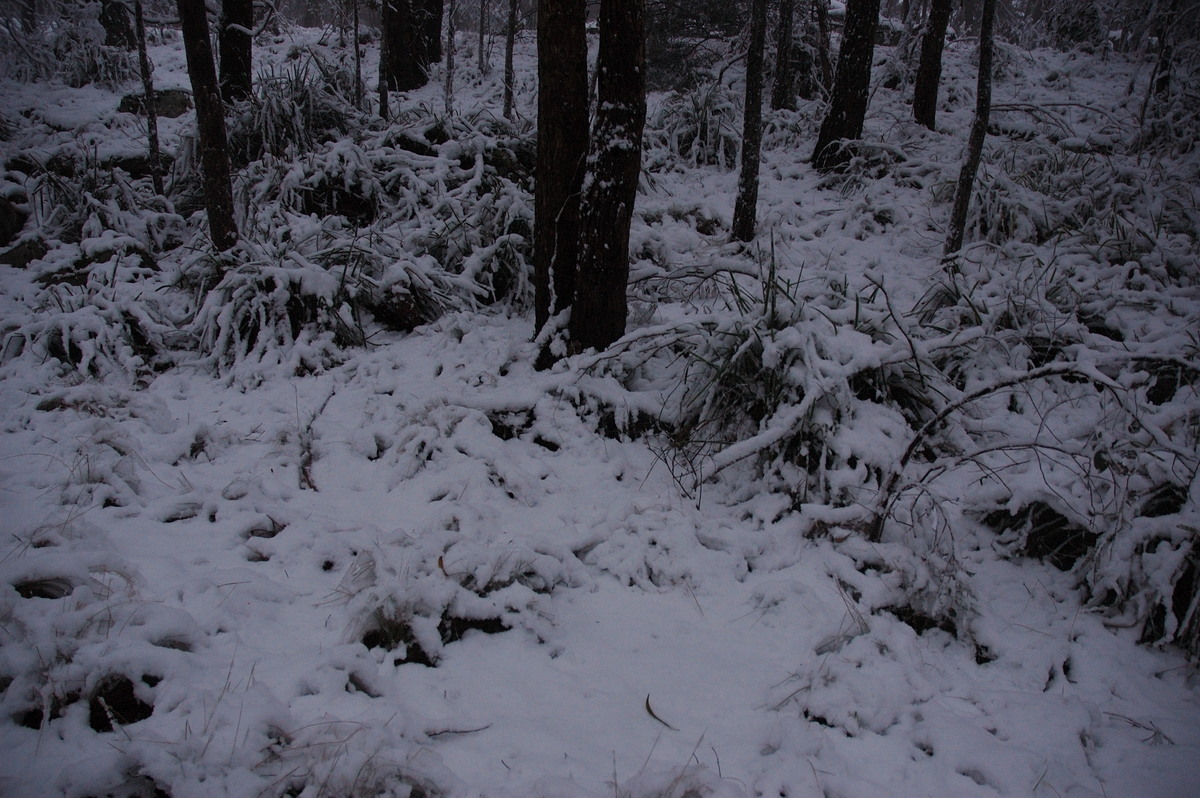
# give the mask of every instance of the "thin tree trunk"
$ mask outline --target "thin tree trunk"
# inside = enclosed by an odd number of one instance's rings
[[[218,48],[220,60],[220,87],[224,102],[231,103],[245,99],[251,95],[252,49],[251,32],[254,26],[253,0],[222,0],[221,15],[218,30]]]
[[[506,28],[505,49],[503,116],[508,119],[512,119],[514,107],[514,84],[515,80],[514,63],[514,51],[518,20],[518,0],[509,0],[508,15]]]
[[[935,120],[945,38],[953,5],[953,0],[933,0],[922,38],[919,62],[915,80],[913,107],[913,112],[915,121],[931,130],[935,130]]]
[[[457,0],[449,0],[449,6],[447,14],[445,54],[446,60],[444,91],[444,112],[447,118],[453,115],[455,57],[455,48],[457,5]]]
[[[362,110],[364,98],[364,89],[362,77],[360,30],[360,10],[359,6],[360,0],[352,0],[352,16],[355,75],[354,90],[354,104],[357,109]]]
[[[629,270],[629,232],[641,167],[642,139],[646,114],[645,89],[644,0],[601,0],[598,69],[598,101],[582,204],[579,269],[569,328],[572,349],[581,350],[591,348],[602,350],[624,335],[628,312],[626,296]]]
[[[379,116],[386,121],[389,117],[389,91],[388,87],[389,77],[387,73],[388,65],[390,61],[388,39],[385,26],[381,36],[378,80]],[[385,8],[387,4],[385,0],[384,4]]]
[[[144,93],[147,122],[149,166],[153,188],[156,194],[162,196],[164,192],[162,173],[162,166],[157,123],[157,98],[153,83],[152,68],[147,49],[142,0],[133,0],[135,29],[138,45],[139,64]]]
[[[584,0],[540,0],[537,17],[538,75],[538,116],[534,240],[535,330],[540,331],[550,318],[571,305],[575,292],[575,278],[578,261],[580,194],[588,145],[587,66],[585,25],[586,7]]]
[[[845,165],[852,156],[842,142],[861,138],[868,104],[870,80],[880,0],[849,0],[846,9],[846,20],[830,107],[821,127],[812,159],[815,167],[821,171],[829,171]]]
[[[969,205],[975,179],[982,156],[982,150],[986,135],[991,102],[993,51],[993,29],[995,0],[984,0],[980,24],[979,65],[975,116],[969,137],[966,157],[957,182],[949,229],[945,245],[944,256],[950,258],[962,248]]]
[[[821,79],[824,91],[828,92],[834,81],[834,74],[830,49],[830,27],[828,17],[828,0],[813,0],[814,10],[818,31],[818,39],[817,46],[819,63],[821,71]]]
[[[478,69],[481,75],[485,75],[489,70],[489,64],[486,56],[485,47],[485,41],[487,30],[487,0],[479,0],[478,37]]]
[[[227,251],[237,242],[238,234],[234,218],[230,176],[231,172],[222,102],[209,37],[209,31],[204,0],[177,0],[187,65],[193,92],[199,135],[199,146],[205,198],[211,238],[218,251]]]
[[[779,17],[776,33],[776,67],[771,102],[772,110],[795,109],[793,44],[794,0],[780,0]]]
[[[732,224],[731,237],[735,240],[747,242],[753,239],[756,225],[756,210],[759,186],[759,175],[762,135],[763,52],[764,48],[767,0],[753,0],[751,8],[750,37],[746,68],[746,88],[740,174]]]

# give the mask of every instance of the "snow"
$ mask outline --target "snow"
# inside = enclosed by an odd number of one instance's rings
[[[805,165],[818,112],[779,113],[765,143],[757,250],[724,242],[736,179],[731,164],[672,152],[680,137],[653,131],[632,237],[635,329],[610,353],[582,355],[539,373],[528,315],[520,303],[485,305],[483,284],[503,242],[487,224],[527,217],[528,197],[484,168],[490,134],[464,135],[423,156],[342,139],[310,157],[246,168],[263,194],[242,213],[288,220],[253,243],[257,267],[225,275],[230,293],[212,296],[209,348],[157,367],[112,332],[115,318],[146,308],[128,246],[146,233],[108,228],[98,210],[80,243],[62,242],[26,271],[0,266],[3,329],[28,341],[0,365],[0,750],[0,794],[17,798],[51,795],[300,796],[1115,796],[1191,795],[1200,754],[1200,694],[1195,666],[1179,648],[1137,642],[1150,601],[1111,612],[1089,600],[1086,568],[1119,591],[1141,579],[1169,597],[1196,536],[1196,386],[1151,403],[1151,355],[1195,366],[1195,229],[1155,230],[1156,244],[1125,262],[1041,262],[1050,252],[1018,237],[983,244],[955,283],[939,266],[945,199],[971,112],[969,51],[951,47],[938,134],[907,123],[901,96],[877,90],[867,138],[919,157],[872,176],[872,164],[838,184]],[[302,195],[330,175],[350,190],[388,192],[374,158],[392,168],[412,206],[366,248],[380,258],[379,285],[435,285],[445,312],[409,333],[370,328],[371,347],[338,347],[328,329],[307,329],[289,347],[265,331],[258,355],[226,356],[236,292],[257,293],[244,318],[266,318],[292,294],[336,298],[346,276],[318,259],[349,223],[288,208],[263,185]],[[1105,539],[1107,555],[1061,571],[979,522],[980,508],[1023,507],[1032,495],[1094,508],[1090,521],[1137,532]],[[863,533],[887,475],[902,467],[919,421],[976,390],[1042,365],[1023,330],[1083,347],[1075,365],[1095,379],[990,392],[926,434],[939,459],[913,459],[880,540]],[[113,116],[117,92],[5,82],[2,111],[38,108],[22,130],[31,147],[60,142],[65,129],[128,149],[130,126]],[[996,94],[1048,102],[1063,96],[1114,109],[1134,64],[1037,50],[1023,55]],[[46,305],[42,279],[92,253],[109,277],[93,294],[61,284],[62,308]],[[467,63],[455,103],[462,118],[493,113],[499,68],[480,78]],[[1075,156],[1121,137],[1081,112],[1057,146]],[[1055,303],[1058,290],[1097,304],[1124,342],[1087,330]],[[1159,517],[1135,517],[1125,504],[1166,483],[1183,487],[1182,509]],[[636,426],[660,412],[662,420],[728,423],[673,450],[663,434]],[[153,48],[159,85],[186,85],[175,40]],[[707,393],[714,378],[687,355],[730,363],[731,406]],[[37,347],[47,328],[87,349],[73,366]],[[299,29],[255,50],[264,65],[321,34]],[[872,395],[920,381],[938,406],[921,408]],[[121,675],[150,712],[131,722],[110,685]],[[437,78],[404,100],[407,115],[442,106]],[[1116,477],[1070,448],[1083,438],[1127,470]],[[158,261],[187,275],[198,240]],[[1071,87],[1041,96],[1048,72],[1069,76]],[[173,148],[193,117],[163,122]],[[1029,461],[1003,447],[1012,441],[1047,452]],[[1133,394],[1136,428],[1110,385]],[[520,72],[532,75],[531,42],[521,41]],[[928,302],[937,290],[962,292],[963,302]],[[753,392],[763,374],[778,380],[772,395]],[[1140,172],[1128,191],[1148,203]],[[533,94],[518,93],[521,113],[532,113]],[[801,435],[806,455],[781,452]],[[1132,371],[1123,348],[1148,363]]]

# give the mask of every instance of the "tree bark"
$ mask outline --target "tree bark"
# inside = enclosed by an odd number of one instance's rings
[[[209,37],[209,31],[204,0],[177,0],[188,71],[192,88],[198,126],[201,167],[211,239],[218,251],[228,250],[237,242],[238,234],[234,218],[230,175],[231,171],[222,102]]]
[[[815,167],[821,171],[829,171],[844,166],[850,159],[850,153],[843,145],[843,141],[861,138],[869,97],[869,88],[880,0],[849,0],[846,9],[846,19],[830,107],[821,127],[812,159]]]
[[[756,210],[759,187],[759,175],[762,135],[762,112],[763,58],[767,5],[767,0],[753,0],[751,8],[750,39],[746,67],[746,88],[740,171],[731,235],[734,240],[747,242],[753,239],[756,225]]]
[[[422,31],[418,38],[419,51],[418,56],[426,68],[440,61],[443,57],[442,46],[442,29],[445,6],[445,0],[413,0],[418,11],[418,22]]]
[[[478,37],[478,70],[481,75],[486,75],[489,70],[489,65],[486,53],[487,15],[488,7],[487,0],[479,0]]]
[[[218,31],[218,48],[220,60],[220,85],[222,97],[227,104],[248,98],[251,93],[252,71],[252,42],[250,33],[254,26],[254,15],[253,0],[222,0],[221,13]]]
[[[514,106],[514,84],[515,80],[514,59],[514,53],[518,19],[518,0],[509,0],[508,14],[505,37],[505,50],[503,116],[507,119],[512,119]]]
[[[794,110],[795,106],[793,45],[794,41],[794,0],[780,0],[779,17],[776,33],[776,67],[771,102],[772,110]]]
[[[361,58],[362,54],[360,35],[360,0],[352,0],[352,19],[355,75],[354,82],[354,105],[356,109],[363,110],[364,93]]]
[[[833,83],[834,75],[830,49],[830,27],[828,17],[828,0],[813,0],[814,11],[817,27],[818,38],[817,45],[818,57],[821,73],[821,81],[824,91],[828,92]]]
[[[442,0],[383,0],[381,12],[382,37],[386,40],[381,50],[380,70],[382,85],[391,91],[409,91],[425,85],[429,79],[429,66],[440,60],[442,54],[441,35],[443,9]]]
[[[979,65],[975,115],[968,142],[966,157],[957,182],[949,229],[943,255],[949,258],[962,248],[969,205],[975,179],[981,159],[990,113],[992,81],[993,49],[993,29],[995,0],[983,0],[980,24]]]
[[[588,144],[587,61],[585,29],[586,7],[584,0],[539,0],[537,20],[538,70],[538,116],[534,240],[535,330],[540,331],[550,318],[571,305],[575,292],[575,278],[578,261],[580,196]],[[515,18],[510,9],[510,23]]]
[[[589,348],[604,349],[624,334],[628,312],[626,298],[629,268],[629,232],[641,165],[642,139],[646,114],[644,65],[645,61],[643,0],[602,0],[599,20],[598,101],[582,201],[579,270],[569,328],[572,348],[578,351]]]
[[[153,82],[152,67],[147,50],[142,0],[133,0],[135,29],[138,45],[139,65],[144,94],[147,123],[149,166],[152,183],[155,193],[160,196],[164,195],[161,157],[157,123],[157,98]]]
[[[136,46],[136,38],[130,18],[129,10],[123,0],[101,0],[101,6],[99,20],[105,33],[104,45],[112,47],[116,47],[126,50],[133,50]]]
[[[916,74],[914,90],[913,111],[915,121],[931,130],[935,130],[935,120],[945,38],[953,5],[953,0],[933,0],[922,38],[918,68]]]
[[[448,119],[453,113],[454,85],[455,69],[455,47],[457,16],[457,0],[449,0],[449,7],[447,13],[445,55],[446,61],[444,87],[444,114]]]

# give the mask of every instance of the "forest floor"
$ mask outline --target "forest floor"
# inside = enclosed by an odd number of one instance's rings
[[[571,357],[550,371],[535,372],[530,316],[520,302],[461,301],[409,333],[372,330],[365,348],[302,333],[248,357],[216,362],[197,348],[156,370],[136,346],[107,343],[109,309],[169,317],[199,246],[151,247],[159,264],[137,267],[117,239],[149,240],[170,209],[142,212],[143,228],[112,229],[102,206],[25,269],[0,265],[0,315],[8,342],[0,369],[0,794],[7,796],[714,796],[1195,796],[1200,747],[1200,673],[1170,637],[1195,536],[1198,516],[1196,380],[1198,175],[1195,151],[1127,155],[1151,64],[1122,57],[1003,48],[995,93],[998,129],[985,168],[992,205],[973,218],[971,255],[952,282],[940,261],[949,196],[973,106],[972,46],[950,45],[938,134],[909,123],[903,90],[876,88],[866,137],[878,151],[850,178],[822,179],[806,163],[822,106],[769,115],[756,247],[726,243],[736,181],[736,91],[714,91],[707,101],[717,137],[703,155],[680,144],[687,103],[656,94],[635,228],[631,337],[611,355]],[[3,154],[138,151],[142,120],[116,110],[122,91],[4,79],[0,112],[14,124]],[[973,389],[1064,361],[1088,376],[1042,389],[1028,382],[929,438],[930,456],[909,461],[905,449],[930,411],[903,399],[944,372],[943,408]],[[466,202],[454,178],[483,174],[460,135],[420,156],[378,146],[373,164],[435,176],[412,183],[415,201]],[[1020,533],[983,522],[989,510],[1019,512],[1037,499],[1078,523],[1093,548],[1059,560]],[[461,131],[498,116],[499,66],[479,76],[464,47],[455,101]],[[292,209],[247,235],[281,264],[298,232],[323,227],[317,216]],[[443,103],[440,72],[429,87],[399,100],[399,126],[424,140]],[[895,505],[880,541],[863,532],[887,472],[922,467]],[[436,257],[410,248],[451,234],[418,220],[394,235],[412,273],[437,282]],[[754,368],[697,372],[722,351],[711,330],[759,343]],[[283,71],[321,32],[299,30],[259,43],[260,64]],[[187,86],[177,39],[153,48],[158,87]],[[533,113],[532,41],[521,41],[518,111]],[[1118,355],[1171,365],[1188,376],[1165,388],[1161,371],[1109,366]],[[348,144],[333,139],[294,163],[350,159]],[[1104,259],[1103,223],[1116,239],[1130,220],[1126,253]],[[459,276],[495,253],[486,240],[468,245]],[[528,216],[529,199],[508,183],[495,196],[515,197],[501,213]],[[813,456],[769,447],[799,427]],[[174,152],[192,120],[164,120],[164,145]],[[726,414],[688,416],[683,387]],[[1119,456],[1130,464],[1117,494],[1095,487],[1114,473]],[[88,261],[84,285],[46,277]],[[741,390],[741,380],[777,379],[773,394]],[[1178,500],[1163,512],[1145,509],[1164,489]],[[1092,441],[1087,457],[1055,458],[1080,440]],[[142,268],[136,292],[117,286],[128,268]],[[1110,585],[1129,590],[1119,607],[1099,599]],[[322,183],[277,179],[299,195]],[[704,422],[741,430],[720,441]]]

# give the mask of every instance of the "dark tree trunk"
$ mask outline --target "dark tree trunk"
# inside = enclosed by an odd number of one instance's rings
[[[155,193],[160,196],[164,194],[162,175],[162,166],[157,123],[157,98],[153,83],[152,68],[147,49],[142,0],[133,0],[135,29],[138,45],[140,75],[142,80],[147,120],[149,166],[152,183]]]
[[[767,0],[753,0],[751,10],[749,51],[747,55],[745,103],[740,172],[731,235],[734,240],[747,242],[753,239],[756,225],[756,209],[759,186],[759,164],[761,152],[762,130],[763,57],[767,6]]]
[[[818,170],[827,171],[843,166],[850,160],[850,154],[842,142],[861,138],[869,97],[869,89],[880,0],[848,0],[845,26],[829,110],[821,126],[813,156],[813,163]]]
[[[793,38],[794,0],[780,0],[779,18],[776,33],[776,68],[771,101],[772,110],[786,109],[795,110]]]
[[[355,76],[354,81],[354,105],[358,110],[363,110],[364,92],[361,59],[362,51],[360,37],[360,15],[359,0],[352,0],[352,14],[354,61]]]
[[[381,54],[381,86],[393,91],[409,91],[425,85],[428,81],[429,66],[440,60],[442,52],[441,39],[442,15],[443,11],[442,0],[383,0],[381,17],[382,35],[385,41]]]
[[[210,232],[214,246],[220,251],[228,250],[237,242],[238,234],[234,219],[230,175],[231,171],[221,97],[209,37],[209,31],[204,0],[177,0],[187,64],[197,117],[201,166]]]
[[[128,7],[123,0],[101,0],[101,7],[99,20],[105,32],[104,45],[129,50],[136,48],[136,38],[131,21]]]
[[[512,119],[514,106],[514,84],[515,80],[514,61],[514,53],[518,19],[518,0],[509,0],[505,39],[504,91],[503,108],[503,115],[508,119]]]
[[[252,47],[251,32],[254,26],[254,15],[253,0],[222,0],[221,15],[218,30],[218,49],[220,61],[220,85],[222,97],[227,104],[248,98],[251,93],[252,67]]]
[[[834,78],[832,60],[830,50],[830,27],[828,17],[828,0],[813,0],[814,10],[818,33],[817,50],[819,64],[821,72],[821,81],[826,93],[833,84]]]
[[[644,0],[601,0],[599,23],[598,100],[581,212],[580,256],[575,299],[570,318],[570,336],[573,349],[604,349],[624,334],[627,317],[626,293],[629,269],[629,232],[641,165],[642,139],[646,113],[645,91]]]
[[[446,18],[446,33],[445,56],[446,60],[444,82],[444,114],[448,119],[453,113],[454,84],[455,70],[455,43],[457,28],[457,19],[458,13],[457,0],[449,0],[449,6]]]
[[[968,142],[966,157],[957,182],[949,229],[945,246],[945,257],[951,257],[962,248],[969,205],[975,179],[982,156],[982,150],[986,135],[991,102],[993,51],[993,29],[995,0],[984,0],[980,24],[979,66],[975,115]]]
[[[418,38],[419,51],[418,55],[426,68],[433,64],[437,63],[443,58],[442,45],[442,27],[444,14],[445,0],[413,0],[414,6],[418,12],[418,23],[422,32]]]
[[[378,85],[379,116],[386,121],[389,117],[389,103],[388,76],[387,72],[390,62],[388,38],[385,26],[381,33]]]
[[[578,254],[580,195],[588,143],[587,68],[585,27],[586,15],[585,0],[539,0],[537,20],[538,58],[538,117],[534,239],[535,328],[539,332],[550,317],[570,306],[574,297]]]
[[[935,130],[935,120],[945,38],[953,5],[953,0],[932,0],[930,11],[922,37],[919,62],[915,80],[913,107],[913,112],[915,121],[931,130]]]
[[[35,32],[38,26],[37,21],[37,4],[36,0],[25,0],[22,4],[22,31],[28,34]]]
[[[414,3],[420,0],[383,0],[381,7],[381,34],[385,42],[381,49],[380,75],[381,91],[408,91],[424,86],[428,82],[427,65],[419,56],[419,29],[414,11]]]
[[[487,58],[485,44],[487,29],[487,13],[488,9],[487,0],[479,0],[478,35],[478,69],[481,75],[487,74],[490,66]]]

